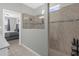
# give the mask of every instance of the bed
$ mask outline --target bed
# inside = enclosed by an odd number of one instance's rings
[[[6,40],[10,40],[19,39],[19,32],[15,31],[7,31],[6,33],[5,31],[5,36]]]

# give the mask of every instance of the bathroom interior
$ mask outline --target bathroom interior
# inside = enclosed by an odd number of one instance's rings
[[[78,3],[74,4],[76,3],[68,3],[70,4],[64,3],[54,3],[56,4],[50,3],[49,6],[49,55],[54,56],[72,56],[70,55],[74,56],[78,56],[79,54],[78,50],[79,44],[79,4]]]
[[[43,56],[43,55],[48,56],[48,55],[51,56],[78,56],[79,54],[79,48],[78,50],[79,44],[79,3],[55,3],[43,4],[36,8],[31,8],[32,6],[33,5],[35,6],[40,4],[26,4],[27,5],[21,4],[17,4],[18,3],[14,4],[0,4],[0,6],[4,6],[2,7],[4,8],[0,9],[4,11],[2,15],[3,15],[3,18],[1,18],[3,21],[3,29],[2,27],[3,33],[1,34],[5,34],[3,36],[5,37],[9,44],[8,45],[3,43],[2,44],[3,38],[1,42],[0,46],[1,48],[0,53],[0,55],[9,55],[8,54],[8,52],[12,52],[10,55],[15,56],[19,56],[17,55],[24,56],[29,56],[27,55],[32,56],[40,55]],[[22,19],[21,21],[19,17],[21,17],[20,14],[22,15]],[[12,46],[9,42],[11,41],[13,45]],[[31,7],[28,7],[28,5],[31,5]],[[26,47],[31,48],[29,49],[28,48],[28,51]],[[3,47],[2,48],[1,46],[4,45],[5,46]],[[21,41],[18,39],[21,38]],[[33,50],[30,52],[29,51],[29,50]],[[47,6],[49,6],[49,10],[48,8]],[[3,10],[4,9],[8,9],[7,10]],[[7,50],[6,48],[3,48],[5,47],[7,47]],[[6,52],[4,52],[5,51],[3,49],[5,49]],[[15,7],[18,6],[18,8]],[[11,27],[10,25],[8,24],[11,24]],[[9,47],[13,46],[12,47],[12,48]],[[34,53],[31,53],[33,52],[34,50]],[[3,52],[5,53],[3,53],[3,54],[1,52]],[[0,11],[0,13],[1,12],[3,11]],[[12,23],[9,22],[11,21]],[[14,26],[12,26],[13,25],[14,23]],[[21,30],[19,29],[21,28]],[[12,34],[12,38],[11,36]],[[18,40],[18,44],[17,42]],[[21,27],[20,26],[21,24]],[[18,34],[15,34],[16,33]],[[5,35],[6,34],[8,35]],[[11,51],[10,50],[11,48]],[[35,53],[36,52],[38,53]]]
[[[42,49],[42,47],[45,42],[46,44],[47,42],[40,40],[40,38],[38,39],[37,39],[36,35],[39,37],[42,35],[43,38],[41,38],[42,40],[44,37],[46,32],[47,32],[47,28],[46,30],[47,24],[46,25],[47,19],[45,19],[47,14],[46,10],[47,4],[40,4],[42,3],[35,4],[37,3],[33,4],[30,3],[26,4],[28,3],[23,4],[25,3],[20,4],[22,3],[16,4],[18,3],[12,4],[7,3],[9,4],[7,4],[3,3],[5,4],[0,4],[1,8],[2,6],[4,7],[0,10],[2,10],[1,13],[3,10],[3,14],[0,14],[4,17],[2,18],[3,22],[2,20],[3,24],[2,22],[3,30],[2,28],[3,34],[2,32],[4,40],[8,43],[6,44],[1,43],[3,44],[1,45],[5,45],[5,46],[1,48],[4,48],[1,50],[0,55],[4,55],[15,56],[29,56],[27,55],[32,56],[34,56],[39,55],[37,54],[39,53],[45,55],[46,53],[47,55],[47,50],[49,49],[47,49],[42,52],[42,51],[40,48],[40,50],[37,48],[41,47]],[[1,53],[4,49],[7,51],[5,53]],[[31,51],[29,50],[33,50],[32,49],[38,52],[38,53],[34,53],[35,52]],[[32,8],[32,5],[36,6],[35,7]],[[39,47],[35,46],[36,45],[40,45]],[[45,48],[48,46],[45,44]],[[41,45],[42,44],[41,46],[39,42],[41,41]],[[16,7],[17,5],[18,7],[18,8]],[[37,40],[38,44],[36,42]],[[14,8],[11,7],[13,6]],[[6,50],[5,47],[7,48]],[[37,6],[35,5],[39,5]],[[27,47],[28,45],[28,49]],[[46,35],[47,37],[47,34]]]

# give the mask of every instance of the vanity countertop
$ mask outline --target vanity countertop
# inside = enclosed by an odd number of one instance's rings
[[[3,38],[0,34],[0,50],[5,48],[9,47],[9,44],[5,38]]]

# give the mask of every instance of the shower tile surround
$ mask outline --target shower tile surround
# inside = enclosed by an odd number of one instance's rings
[[[49,48],[59,51],[62,53],[65,53],[67,55],[71,55],[71,43],[74,37],[79,39],[79,21],[67,22],[62,22],[50,23],[54,21],[58,21],[65,20],[63,21],[68,20],[74,20],[79,19],[79,4],[73,4],[71,5],[70,5],[61,9],[58,11],[52,14],[51,12],[50,17],[49,30]]]

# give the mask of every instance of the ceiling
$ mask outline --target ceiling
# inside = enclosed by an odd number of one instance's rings
[[[24,5],[26,5],[31,8],[35,9],[39,7],[45,3],[24,3]]]
[[[49,6],[52,7],[57,6],[55,5],[60,5],[60,8],[65,7],[72,4],[73,3],[50,3]]]

